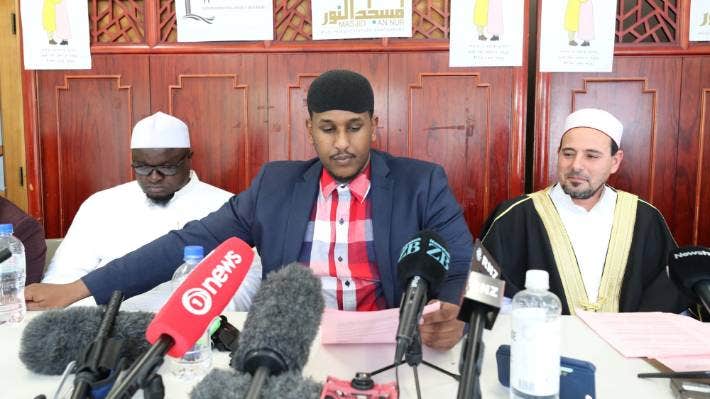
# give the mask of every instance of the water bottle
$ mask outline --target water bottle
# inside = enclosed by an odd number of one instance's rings
[[[26,312],[26,307],[24,297],[24,289],[26,274],[26,260],[24,246],[20,240],[13,235],[13,228],[12,224],[0,224],[0,249],[5,248],[9,248],[12,254],[10,258],[0,264],[0,324],[9,323],[18,323],[23,320]]]
[[[209,327],[194,346],[189,349],[181,358],[177,359],[169,357],[171,363],[170,368],[171,373],[180,379],[186,381],[191,381],[200,379],[208,373],[212,365],[212,353],[211,340],[208,333]],[[204,251],[202,246],[186,246],[184,249],[184,263],[174,272],[172,280],[173,291],[177,289],[183,282],[189,274],[204,257]]]
[[[549,277],[547,272],[542,270],[527,270],[524,290],[519,292],[512,298],[510,381],[510,399],[558,398],[560,373],[560,325],[561,303],[557,296],[549,291]]]

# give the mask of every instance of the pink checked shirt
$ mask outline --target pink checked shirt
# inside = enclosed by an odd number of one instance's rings
[[[344,310],[368,311],[382,309],[386,307],[375,257],[371,213],[371,201],[367,198],[370,188],[370,167],[369,165],[348,184],[339,184],[324,168],[321,175],[318,198],[313,208],[298,261],[310,266],[315,275],[321,278],[326,307]]]

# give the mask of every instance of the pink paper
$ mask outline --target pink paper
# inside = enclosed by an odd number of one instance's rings
[[[670,313],[652,312],[624,313],[601,313],[589,312],[578,309],[575,313],[596,333],[625,357],[640,357],[657,358],[683,356],[710,355],[710,326],[689,317]]]
[[[705,371],[710,370],[710,356],[706,355],[697,355],[695,356],[681,356],[657,358],[657,360],[672,370],[677,372],[692,371]]]
[[[399,321],[399,307],[385,310],[368,312],[342,311],[331,309],[325,309],[321,325],[321,344],[362,344],[395,343],[396,334]],[[433,303],[424,307],[423,313],[427,314],[439,309],[440,303]]]

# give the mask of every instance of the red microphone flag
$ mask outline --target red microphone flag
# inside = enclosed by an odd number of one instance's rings
[[[173,338],[174,344],[167,353],[171,356],[180,357],[197,342],[211,322],[223,311],[243,281],[251,266],[254,254],[250,246],[236,237],[232,237],[221,244],[202,260],[170,297],[146,329],[146,339],[153,345],[163,334]]]

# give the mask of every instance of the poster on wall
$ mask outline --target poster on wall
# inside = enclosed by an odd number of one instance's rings
[[[84,1],[60,0],[22,0],[20,6],[22,25],[23,53],[25,70],[82,69],[91,69],[90,43],[88,14],[88,2]]]
[[[689,35],[689,41],[710,41],[710,0],[691,0],[690,6]]]
[[[612,72],[617,1],[601,0],[543,0],[542,5],[540,31],[540,72]]]
[[[272,0],[175,0],[175,7],[177,27],[177,42],[228,41],[267,40],[273,40],[273,5]]]
[[[524,0],[451,0],[450,39],[450,55],[449,64],[453,67],[476,66],[522,66],[524,14]]]
[[[312,14],[312,30],[313,40],[367,38],[396,37],[412,37],[412,0],[311,0]]]

